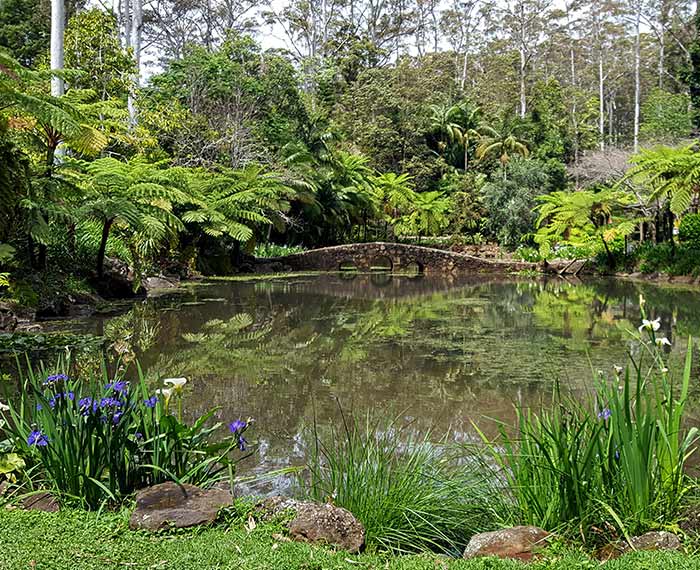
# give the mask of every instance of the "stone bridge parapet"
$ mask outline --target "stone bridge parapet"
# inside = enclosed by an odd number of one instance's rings
[[[505,273],[526,270],[539,270],[536,263],[490,260],[463,254],[415,245],[381,242],[372,242],[341,245],[317,249],[263,261],[268,262],[280,262],[294,271],[316,270],[323,271],[337,271],[343,269],[355,268],[359,271],[369,271],[375,268],[397,271],[406,271],[415,270],[428,274],[439,274],[468,272],[481,273]]]

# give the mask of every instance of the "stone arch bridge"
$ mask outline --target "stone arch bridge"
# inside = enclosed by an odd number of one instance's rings
[[[335,271],[354,268],[360,271],[380,270],[395,271],[416,271],[428,274],[471,272],[480,273],[502,273],[525,270],[539,270],[535,263],[490,260],[459,253],[414,245],[396,243],[374,242],[350,244],[322,248],[277,258],[259,260],[265,263],[279,262],[294,271],[314,270],[327,271]]]

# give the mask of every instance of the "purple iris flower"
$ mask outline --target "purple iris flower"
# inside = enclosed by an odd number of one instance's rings
[[[244,421],[239,419],[229,424],[229,428],[232,434],[239,434],[243,432],[246,428],[248,424]]]
[[[101,398],[99,405],[100,409],[111,408],[119,408],[122,406],[122,402],[119,399],[111,397]]]
[[[241,451],[245,451],[248,443],[246,439],[241,435],[239,437],[238,446],[240,450]]]
[[[158,401],[158,396],[154,395],[145,400],[144,401],[144,405],[148,408],[155,408],[156,405]]]
[[[612,413],[610,409],[609,408],[605,408],[598,413],[598,418],[604,421],[608,420],[611,417]]]
[[[27,439],[27,443],[31,446],[44,447],[48,445],[49,443],[48,437],[41,431],[37,430],[33,430],[29,435]]]
[[[51,375],[46,378],[47,379],[43,382],[43,386],[51,386],[57,383],[62,381],[64,382],[68,380],[68,375],[61,373],[57,374]]]
[[[105,387],[106,390],[113,390],[118,393],[121,394],[128,391],[128,382],[124,381],[114,381],[116,382],[108,383]]]

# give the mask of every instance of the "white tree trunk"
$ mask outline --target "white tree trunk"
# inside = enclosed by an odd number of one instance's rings
[[[50,48],[50,65],[52,70],[62,70],[64,66],[64,40],[65,18],[65,9],[64,0],[51,0],[51,25]],[[51,84],[51,95],[57,97],[63,95],[65,88],[63,79],[52,75]]]
[[[137,123],[136,109],[135,102],[135,92],[140,85],[141,38],[142,32],[142,0],[132,0],[133,4],[133,19],[131,23],[131,43],[135,64],[135,74],[132,79],[132,83],[127,102],[130,124],[134,127]]]
[[[598,61],[598,67],[599,111],[599,133],[600,141],[599,143],[601,151],[605,149],[605,118],[604,95],[604,84],[605,80],[604,71],[602,46],[600,46]]]
[[[131,17],[131,5],[130,0],[122,0],[122,15],[124,30],[124,47],[128,49],[131,45],[132,15]]]
[[[640,30],[641,6],[637,4],[635,19],[635,32],[634,55],[634,72],[635,82],[634,105],[634,151],[637,152],[639,148],[640,107],[641,88],[640,79],[640,55],[641,45]]]
[[[520,44],[519,48],[520,62],[520,78],[520,117],[525,118],[527,109],[526,106],[526,89],[525,78],[527,59],[525,37],[525,17],[523,4],[521,2],[520,7]]]

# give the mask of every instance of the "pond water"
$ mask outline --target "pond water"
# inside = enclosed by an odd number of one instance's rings
[[[594,370],[612,371],[613,366],[625,364],[625,354],[638,348],[628,333],[639,326],[639,294],[644,294],[650,314],[662,318],[662,333],[674,342],[669,355],[675,362],[683,359],[687,336],[700,334],[700,293],[619,281],[568,282],[559,278],[547,280],[485,277],[410,277],[379,273],[371,274],[332,274],[200,283],[178,294],[138,302],[123,314],[52,324],[53,329],[106,336],[114,349],[131,358],[137,358],[154,385],[163,377],[184,376],[189,379],[186,413],[198,416],[214,406],[222,407],[216,416],[225,421],[251,416],[257,420],[251,434],[258,444],[246,470],[265,471],[303,462],[305,431],[315,421],[321,426],[340,422],[341,410],[410,421],[412,430],[445,434],[457,441],[475,440],[474,421],[487,433],[496,433],[496,419],[514,420],[514,403],[537,406],[550,398],[556,381],[577,393],[592,385]]]

